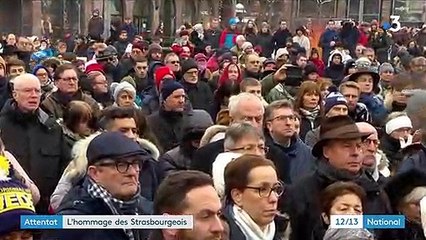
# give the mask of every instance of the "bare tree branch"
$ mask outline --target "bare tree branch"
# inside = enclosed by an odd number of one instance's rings
[[[317,2],[317,4],[321,5],[327,3],[332,2],[332,0],[316,0]]]

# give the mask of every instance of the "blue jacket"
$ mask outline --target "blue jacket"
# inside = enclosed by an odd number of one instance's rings
[[[88,182],[87,179],[81,184],[76,186],[66,195],[57,211],[57,215],[112,215],[112,213],[103,201],[102,199],[95,199],[90,196],[87,191]],[[49,240],[59,239],[64,240],[73,240],[77,239],[82,240],[91,240],[95,239],[112,240],[128,240],[128,238],[122,229],[80,229],[76,230],[66,229],[57,229],[50,231],[45,231],[42,240]],[[153,208],[152,202],[142,197],[141,196],[134,215],[148,215],[152,214]],[[135,240],[143,240],[148,238],[149,234],[149,230],[133,230]]]
[[[291,139],[291,143],[289,147],[285,147],[274,142],[270,136],[267,136],[267,146],[271,148],[278,149],[281,153],[281,161],[289,161],[288,170],[283,169],[279,169],[278,172],[287,172],[288,176],[283,176],[282,181],[283,179],[285,183],[290,184],[296,181],[302,177],[313,173],[316,167],[316,159],[311,152],[311,148],[304,143],[300,138],[295,136]],[[275,159],[272,161],[276,161]]]
[[[380,126],[384,125],[384,121],[386,118],[388,114],[388,112],[384,105],[384,102],[378,96],[373,93],[369,94],[362,93],[360,97],[359,102],[360,102],[366,105],[372,117],[372,122],[374,126]]]

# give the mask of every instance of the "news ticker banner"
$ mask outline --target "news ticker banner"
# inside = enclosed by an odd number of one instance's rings
[[[20,222],[21,229],[193,229],[193,216],[189,215],[21,215]]]
[[[368,229],[401,229],[405,228],[405,215],[331,215],[330,220],[330,228],[351,229],[361,228]]]

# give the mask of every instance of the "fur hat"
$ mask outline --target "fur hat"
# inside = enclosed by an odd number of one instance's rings
[[[415,169],[411,169],[411,170],[397,175],[391,178],[387,183],[384,188],[389,198],[392,208],[395,210],[398,205],[407,195],[411,193],[411,191],[417,187],[426,187],[426,174],[419,170]]]

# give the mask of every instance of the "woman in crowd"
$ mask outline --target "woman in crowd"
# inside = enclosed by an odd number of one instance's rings
[[[352,182],[337,182],[330,185],[322,192],[321,196],[322,216],[324,225],[327,226],[328,230],[322,227],[313,231],[320,231],[325,232],[324,239],[330,240],[332,239],[340,239],[344,238],[353,239],[359,239],[354,237],[367,236],[361,239],[373,239],[371,233],[366,230],[359,229],[352,232],[348,232],[344,230],[328,228],[330,224],[330,215],[363,215],[363,205],[366,198],[366,194],[362,187]]]
[[[422,220],[421,215],[423,215],[425,207],[424,203],[424,199],[426,196],[426,174],[416,169],[412,169],[404,173],[399,174],[395,176],[389,181],[385,187],[385,191],[389,197],[394,214],[403,214],[405,217],[405,228],[396,230],[397,234],[395,239],[402,240],[426,240],[422,226]]]
[[[313,48],[311,52],[311,57],[310,55],[309,61],[313,63],[315,65],[319,75],[322,76],[324,75],[325,68],[325,64],[321,58],[320,58],[318,50],[319,49]]]
[[[296,97],[295,104],[295,111],[299,113],[301,117],[300,130],[300,138],[304,141],[306,133],[315,128],[319,126],[322,107],[322,100],[321,91],[318,85],[314,82],[310,81],[306,81],[301,84],[300,88]]]
[[[71,149],[75,142],[84,138],[94,133],[97,129],[97,119],[93,114],[92,109],[89,104],[83,101],[71,101],[68,105],[64,113],[62,126],[65,138],[68,145]]]
[[[278,198],[284,193],[284,186],[278,179],[274,163],[261,156],[253,155],[243,155],[228,164],[225,170],[225,189],[226,205],[223,213],[226,220],[229,225],[230,233],[229,239],[252,240],[268,240],[283,239],[284,231],[279,233],[278,229],[287,229],[285,221],[278,221],[278,209],[277,211]]]
[[[249,20],[243,28],[243,34],[246,40],[247,41],[253,44],[253,46],[256,46],[258,41],[257,37],[258,33],[258,29],[254,21],[253,20]]]
[[[42,93],[41,100],[42,102],[46,97],[46,96],[53,92],[57,90],[57,88],[54,84],[50,73],[47,67],[45,67],[42,65],[39,65],[35,66],[32,73],[39,79],[41,86]]]
[[[401,150],[412,143],[413,138],[411,134],[412,127],[412,123],[409,117],[405,113],[401,112],[395,112],[390,114],[386,123],[385,127],[384,132],[380,141],[380,149],[385,153],[386,157],[390,160],[392,171],[396,170],[401,162],[404,158],[404,154]]]
[[[135,102],[136,95],[136,91],[134,87],[129,83],[124,81],[125,82],[117,83],[112,83],[111,86],[111,92],[113,93],[114,103],[115,106],[124,107],[133,107],[138,108],[138,107]]]

